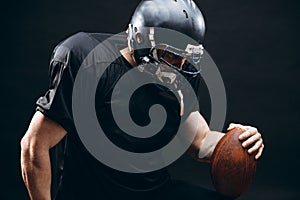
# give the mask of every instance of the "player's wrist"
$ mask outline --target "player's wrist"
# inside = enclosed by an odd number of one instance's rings
[[[210,160],[214,150],[217,144],[224,135],[224,133],[213,131],[209,131],[206,136],[203,140],[199,149],[198,156],[198,158],[205,161],[206,160]]]

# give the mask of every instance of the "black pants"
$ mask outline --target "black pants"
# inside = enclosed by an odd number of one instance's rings
[[[189,183],[184,181],[178,180],[170,180],[167,184],[160,188],[152,191],[124,191],[117,194],[113,195],[112,200],[119,200],[120,198],[128,200],[142,200],[140,199],[147,200],[229,200],[232,198],[225,197],[212,190],[206,189],[202,187],[195,185]]]

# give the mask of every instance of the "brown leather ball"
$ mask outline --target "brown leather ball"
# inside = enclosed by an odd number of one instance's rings
[[[235,128],[226,133],[218,143],[213,153],[211,163],[211,176],[213,184],[217,192],[225,196],[232,197],[237,197],[239,196],[248,190],[252,183],[256,172],[256,162],[253,153],[251,156],[247,153],[247,149],[243,148],[241,142],[238,138],[240,134],[244,132],[244,130],[240,128]]]

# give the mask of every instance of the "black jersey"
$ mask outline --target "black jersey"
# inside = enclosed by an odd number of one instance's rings
[[[79,137],[75,126],[72,111],[72,92],[75,79],[79,69],[86,56],[99,44],[110,36],[106,34],[88,33],[81,32],[70,37],[58,45],[54,50],[50,64],[50,85],[46,94],[39,98],[37,102],[37,110],[41,111],[44,115],[60,124],[68,133],[61,143],[62,148],[57,145],[58,152],[55,160],[56,164],[52,163],[53,172],[59,175],[57,184],[59,189],[54,191],[53,197],[57,199],[110,199],[132,191],[153,191],[167,183],[170,178],[165,168],[157,171],[146,173],[134,174],[117,171],[106,166],[93,157],[84,146]],[[118,126],[114,120],[111,109],[112,104],[123,105],[118,101],[111,101],[111,96],[115,85],[122,76],[133,67],[121,56],[111,63],[105,70],[98,84],[95,97],[95,107],[99,123],[108,138],[116,145],[128,151],[140,153],[141,152],[147,152],[156,150],[167,144],[174,136],[177,131],[182,116],[180,116],[180,105],[175,96],[171,92],[164,88],[153,84],[146,85],[138,89],[132,96],[129,106],[130,113],[133,121],[140,126],[146,125],[149,121],[148,111],[151,106],[155,104],[163,105],[167,113],[167,119],[163,128],[159,133],[152,137],[144,139],[133,137],[123,132]],[[102,57],[104,60],[127,46],[126,35],[114,39],[113,43],[108,46]],[[91,66],[86,69],[96,76],[99,66]],[[185,116],[197,108],[190,104],[186,110]],[[197,92],[198,82],[196,81],[192,85]]]

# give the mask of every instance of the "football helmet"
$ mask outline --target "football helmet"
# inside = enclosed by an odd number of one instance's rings
[[[205,31],[205,25],[204,18],[200,10],[192,0],[144,0],[137,7],[132,17],[127,31],[128,37],[128,46],[134,57],[138,65],[146,61],[158,64],[164,63],[173,69],[178,71],[186,76],[197,76],[200,72],[200,61],[204,51],[202,44],[204,39]],[[185,62],[182,68],[173,65],[167,61],[164,56],[168,53],[184,58]],[[157,50],[160,49],[162,53],[158,55]]]

